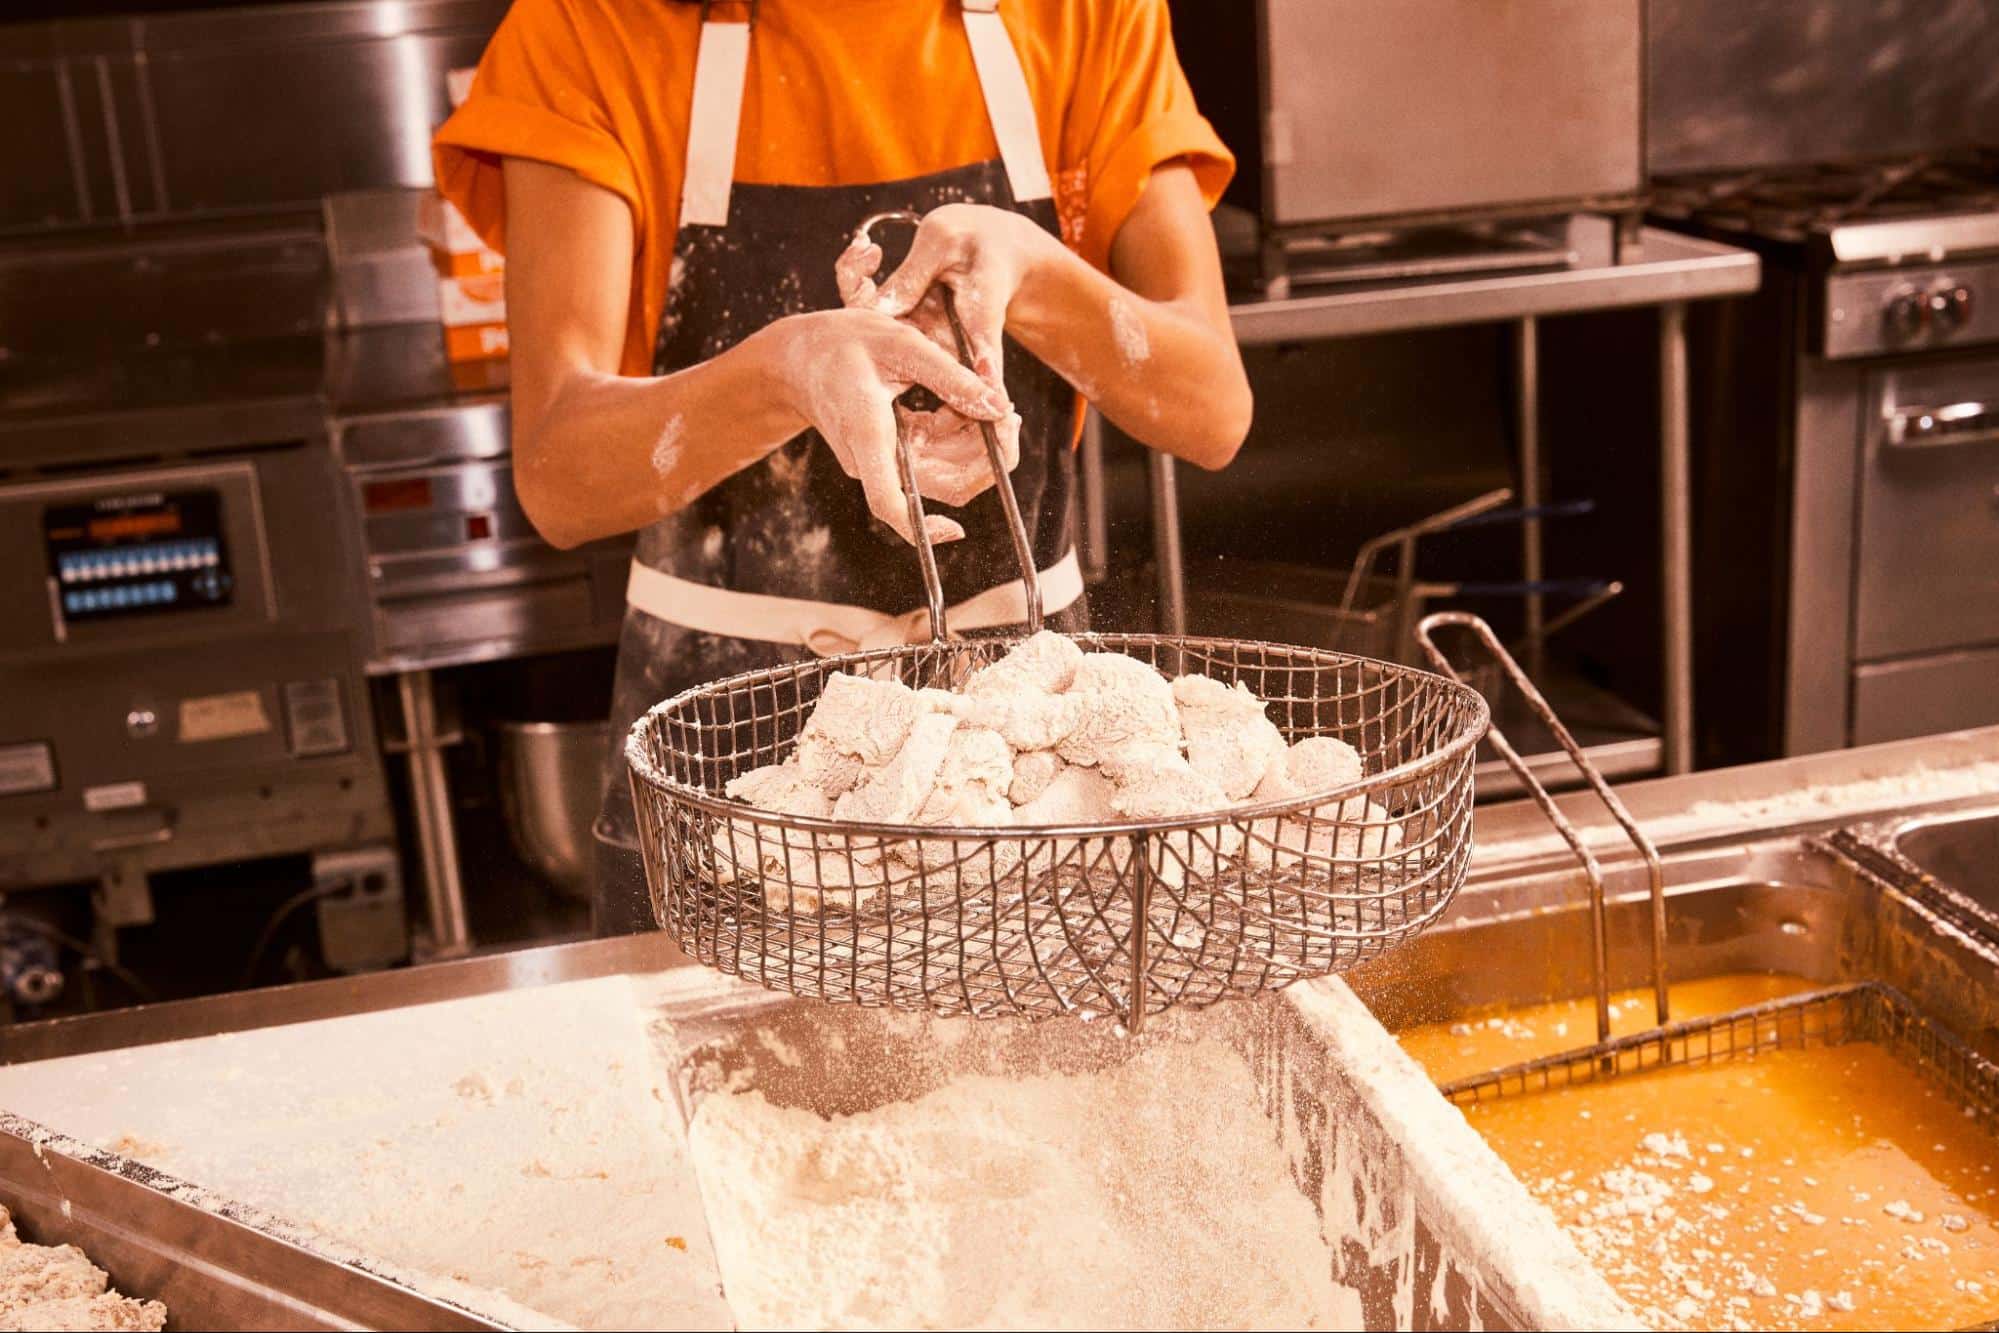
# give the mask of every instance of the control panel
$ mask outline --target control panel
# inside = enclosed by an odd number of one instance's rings
[[[64,620],[72,623],[227,606],[236,587],[224,532],[221,494],[213,489],[114,493],[78,503],[50,505],[43,513],[43,535],[56,608]]]
[[[1820,348],[1830,358],[1883,355],[1942,349],[1999,339],[1999,261],[1985,260],[1941,266],[1836,273],[1827,280]]]

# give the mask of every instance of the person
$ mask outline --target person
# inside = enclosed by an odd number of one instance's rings
[[[438,187],[506,259],[514,485],[538,532],[560,548],[638,531],[615,677],[592,919],[600,935],[652,925],[621,749],[625,731],[652,704],[699,683],[808,656],[926,638],[925,597],[896,466],[897,414],[904,416],[955,631],[997,630],[1025,619],[1025,595],[979,426],[995,425],[1029,534],[1050,627],[1084,627],[1083,585],[1073,548],[1075,465],[1083,396],[1134,439],[1208,469],[1229,463],[1248,430],[1252,401],[1229,322],[1209,212],[1233,171],[1233,158],[1195,107],[1174,51],[1166,0],[517,0],[487,45],[467,97],[434,138]],[[948,287],[971,343],[970,369],[957,358],[939,308]],[[922,215],[918,226],[855,235],[864,218],[895,209]]]

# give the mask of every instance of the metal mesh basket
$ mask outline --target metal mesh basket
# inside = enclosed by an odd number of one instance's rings
[[[1922,1015],[1901,992],[1872,980],[1740,1008],[1711,1017],[1673,1023],[1633,1035],[1458,1080],[1439,1088],[1447,1098],[1462,1106],[1667,1068],[1714,1064],[1776,1050],[1839,1045],[1856,1041],[1877,1041],[1898,1058],[1936,1080],[1960,1107],[1987,1129],[1999,1133],[1999,1069]]]
[[[1133,1028],[1172,1004],[1199,1006],[1340,970],[1383,952],[1437,918],[1462,883],[1470,856],[1474,748],[1487,723],[1487,706],[1471,688],[1413,668],[1316,649],[1223,639],[1078,635],[1084,650],[1123,652],[1172,675],[1196,671],[1256,692],[1288,741],[1329,734],[1356,747],[1371,777],[1345,788],[1195,817],[1073,827],[963,829],[850,823],[773,814],[724,797],[730,778],[785,757],[830,675],[854,671],[924,687],[950,687],[1012,645],[1002,638],[953,641],[851,654],[736,676],[677,695],[640,720],[628,741],[635,809],[655,916],[664,930],[697,961],[781,991],[844,1002],[980,1015],[1084,1013],[1113,1017]]]

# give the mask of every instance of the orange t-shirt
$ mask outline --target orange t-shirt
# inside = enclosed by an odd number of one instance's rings
[[[512,155],[560,165],[619,195],[630,207],[637,236],[632,308],[621,361],[624,374],[649,373],[653,338],[665,300],[684,164],[701,6],[691,0],[516,0],[482,57],[469,97],[435,135],[438,186],[495,249],[506,248],[500,159]],[[846,185],[905,179],[998,156],[956,0],[763,0],[750,47],[734,179],[755,184]],[[1166,0],[1002,0],[999,11],[1024,67],[1067,244],[1099,268],[1154,167],[1177,158],[1189,161],[1212,207],[1233,171],[1232,156],[1197,110],[1173,49]],[[721,19],[747,16],[747,3],[716,4]]]

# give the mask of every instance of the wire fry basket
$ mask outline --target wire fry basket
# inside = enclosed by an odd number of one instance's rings
[[[680,694],[640,720],[627,744],[638,825],[656,920],[697,961],[781,991],[841,1002],[977,1015],[1103,1014],[1134,1028],[1171,1005],[1201,1006],[1341,970],[1385,951],[1437,919],[1463,882],[1471,849],[1473,751],[1487,721],[1486,703],[1468,687],[1407,667],[1315,649],[1221,639],[1082,634],[1084,651],[1124,652],[1170,674],[1199,672],[1244,685],[1264,699],[1287,741],[1328,734],[1355,746],[1373,777],[1340,789],[1200,816],[1075,827],[946,828],[860,824],[773,814],[724,797],[729,778],[783,758],[832,674],[851,671],[945,689],[1003,653],[1012,641],[984,639],[875,650],[740,675]]]
[[[863,823],[781,815],[727,798],[731,778],[785,758],[829,679],[843,671],[948,690],[1019,640],[953,640],[903,415],[930,402],[915,388],[897,400],[897,463],[929,612],[932,641],[750,672],[680,693],[639,720],[626,743],[637,826],[654,915],[663,930],[697,961],[779,991],[839,1002],[982,1016],[1105,1015],[1137,1032],[1150,1013],[1253,993],[1340,970],[1381,953],[1438,918],[1463,882],[1471,850],[1474,751],[1490,715],[1476,690],[1415,668],[1318,649],[1222,638],[1079,634],[1084,651],[1125,653],[1170,676],[1193,672],[1244,685],[1266,703],[1286,741],[1332,735],[1356,748],[1370,777],[1340,788],[1195,816],[1079,826],[971,828]],[[979,423],[1018,566],[1026,634],[1040,630],[1042,607],[1033,553],[993,425]],[[949,287],[940,296],[961,364],[971,365],[970,345]],[[887,222],[920,224],[918,215],[898,211],[864,219],[856,238]]]
[[[1903,1062],[1936,1078],[1965,1113],[1989,1130],[1999,1130],[1999,1068],[1923,1015],[1903,993],[1879,981],[1865,981],[1747,1006],[1718,1015],[1676,1022],[1579,1050],[1568,1051],[1442,1084],[1439,1092],[1460,1107],[1664,1069],[1701,1066],[1754,1057],[1769,1051],[1829,1047],[1864,1041],[1878,1042]]]

